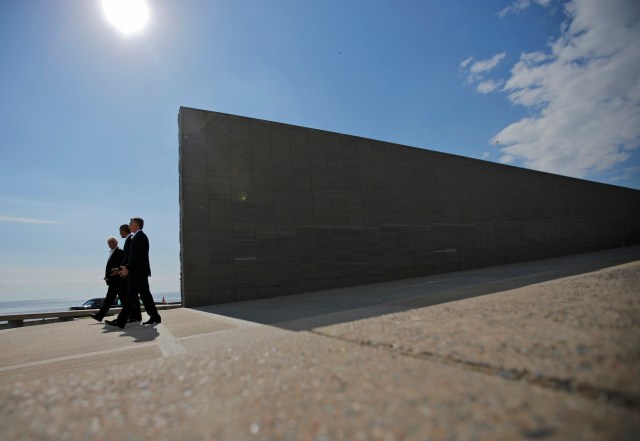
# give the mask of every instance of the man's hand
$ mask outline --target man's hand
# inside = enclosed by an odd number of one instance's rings
[[[129,270],[124,266],[120,268],[120,275],[121,277],[125,277],[129,274]]]

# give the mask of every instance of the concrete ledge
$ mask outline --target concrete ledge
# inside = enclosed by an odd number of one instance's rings
[[[98,309],[88,309],[86,310],[58,311],[48,312],[41,312],[17,314],[0,315],[0,322],[6,321],[8,323],[0,323],[0,330],[1,329],[13,328],[38,324],[43,324],[66,321],[71,321],[75,318],[86,317],[98,311]],[[170,303],[168,304],[160,304],[156,305],[158,310],[163,310],[181,308],[181,303]],[[111,308],[106,316],[114,315],[120,312],[122,308]],[[142,311],[146,311],[144,307],[141,307]]]

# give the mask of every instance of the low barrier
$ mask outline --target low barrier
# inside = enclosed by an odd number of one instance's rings
[[[98,309],[89,309],[85,310],[56,311],[52,312],[40,312],[17,314],[0,315],[0,329],[14,328],[19,327],[65,321],[71,321],[76,318],[87,317],[91,314],[98,312]],[[183,307],[181,303],[169,303],[167,304],[156,304],[156,309],[161,310],[174,309]],[[114,315],[120,312],[122,308],[110,308],[108,315]],[[146,309],[141,305],[142,312]]]

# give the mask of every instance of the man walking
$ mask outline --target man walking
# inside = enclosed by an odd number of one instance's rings
[[[142,218],[131,218],[129,225],[132,235],[131,249],[128,263],[122,266],[120,270],[120,275],[124,277],[129,277],[129,289],[127,297],[128,300],[115,321],[105,321],[107,324],[124,328],[128,319],[132,313],[132,302],[137,300],[138,293],[147,313],[151,318],[142,324],[157,324],[161,323],[161,318],[158,312],[149,289],[148,278],[151,274],[149,259],[149,241],[146,235],[142,230],[144,226],[144,222]]]
[[[104,317],[113,303],[116,297],[120,292],[120,288],[121,280],[118,269],[124,257],[124,251],[118,247],[118,242],[116,238],[112,236],[107,238],[107,243],[110,249],[109,257],[106,266],[104,279],[108,287],[106,298],[97,314],[89,314],[92,318],[101,322]],[[121,303],[125,304],[123,298],[121,295]]]
[[[120,289],[122,294],[121,301],[122,306],[124,307],[125,303],[124,297],[133,296],[130,302],[131,310],[129,316],[128,322],[142,321],[142,319],[139,298],[137,293],[131,294],[128,293],[129,289],[129,276],[121,276],[121,285]],[[133,235],[128,224],[124,224],[120,226],[119,230],[121,237],[125,239],[125,242],[123,248],[125,254],[120,266],[126,266],[129,262],[131,251],[131,244],[133,239]],[[118,273],[120,276],[120,268],[118,268]]]

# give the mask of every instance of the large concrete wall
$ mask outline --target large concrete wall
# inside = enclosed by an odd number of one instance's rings
[[[640,218],[640,191],[538,172],[374,140],[190,108],[181,108],[179,118],[180,132],[180,197],[182,293],[186,307],[275,296],[544,258],[618,246],[628,241],[638,241]]]

